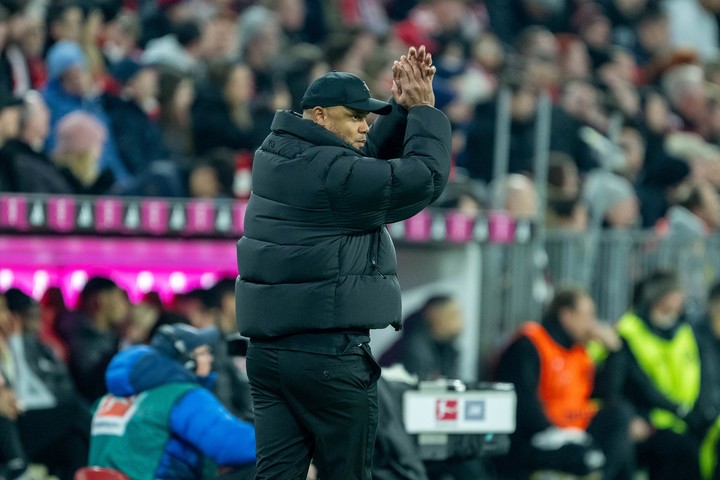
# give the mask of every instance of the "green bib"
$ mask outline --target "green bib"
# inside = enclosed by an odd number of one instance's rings
[[[169,419],[171,410],[178,400],[187,392],[199,388],[195,383],[170,383],[144,392],[133,397],[115,397],[107,394],[99,402],[92,421],[89,465],[113,468],[121,471],[133,480],[153,480],[167,443],[170,437],[169,430]]]
[[[671,340],[665,340],[652,333],[642,319],[632,313],[626,313],[618,322],[618,331],[627,342],[633,355],[641,368],[660,392],[672,401],[684,407],[689,411],[695,403],[699,394],[701,369],[698,349],[694,334],[690,326],[686,324],[681,325]],[[653,409],[650,413],[651,424],[660,429],[671,429],[681,434],[688,427],[672,412],[661,409]]]

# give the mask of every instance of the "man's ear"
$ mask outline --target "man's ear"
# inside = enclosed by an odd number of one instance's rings
[[[326,118],[325,109],[317,106],[312,109],[311,118],[314,123],[324,126]]]

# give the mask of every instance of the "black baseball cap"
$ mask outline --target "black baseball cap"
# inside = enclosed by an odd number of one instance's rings
[[[392,109],[392,104],[372,98],[368,86],[361,78],[351,73],[345,72],[332,71],[316,79],[309,85],[300,103],[303,109],[308,109],[317,107],[343,106],[357,110],[371,112],[382,115],[388,115]]]

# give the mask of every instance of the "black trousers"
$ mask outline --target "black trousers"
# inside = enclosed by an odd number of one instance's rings
[[[639,463],[647,468],[650,480],[671,480],[676,479],[695,480],[700,478],[699,465],[699,442],[689,434],[679,434],[669,430],[658,430],[644,442],[639,444],[637,449]]]
[[[78,468],[87,465],[89,448],[91,416],[84,403],[79,401],[70,404],[60,405],[53,408],[37,410],[29,410],[18,417],[17,424],[21,439],[30,461],[45,464],[51,473],[63,480],[72,480],[75,472]]]
[[[5,417],[0,416],[0,478],[4,478],[10,480],[17,478],[24,474],[28,466],[26,457],[15,422]]]
[[[367,345],[353,347],[341,355],[329,355],[297,351],[254,347],[250,345],[247,356],[247,369],[252,393],[257,445],[257,467],[256,480],[305,480],[311,459],[317,468],[319,478],[327,480],[371,480],[371,468],[378,416],[377,382],[380,370]]]

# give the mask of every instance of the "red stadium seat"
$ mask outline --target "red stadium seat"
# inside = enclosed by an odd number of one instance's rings
[[[74,475],[74,480],[131,480],[121,472],[113,469],[93,466],[84,467],[76,471]]]

